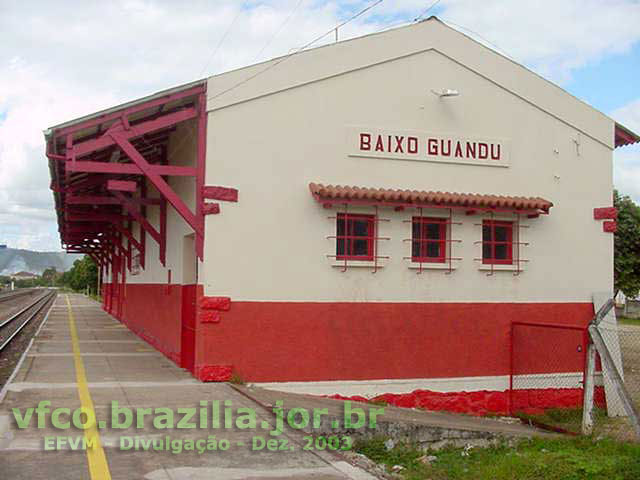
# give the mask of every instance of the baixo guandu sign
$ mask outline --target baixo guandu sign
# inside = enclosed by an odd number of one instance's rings
[[[456,163],[489,166],[504,167],[509,167],[509,145],[507,140],[459,136],[448,134],[441,134],[411,131],[394,131],[362,127],[347,127],[348,156],[449,163]]]

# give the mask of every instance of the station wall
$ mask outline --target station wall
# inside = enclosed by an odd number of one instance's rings
[[[593,314],[592,294],[609,291],[612,284],[613,237],[593,217],[593,208],[612,205],[612,121],[531,73],[443,26],[418,27],[308,52],[268,71],[264,78],[218,99],[215,93],[254,70],[250,68],[209,79],[206,184],[238,188],[239,202],[222,202],[220,214],[206,217],[204,263],[191,262],[183,247],[191,231],[170,206],[167,212],[167,266],[159,266],[156,243],[147,235],[147,267],[139,275],[127,276],[122,320],[177,362],[181,355],[184,318],[193,318],[194,358],[189,367],[200,379],[228,379],[232,371],[251,382],[373,381],[382,379],[495,378],[508,374],[508,336],[513,320],[585,326]],[[521,256],[529,261],[518,276],[508,266],[488,276],[479,259],[482,215],[454,214],[451,237],[462,241],[451,247],[451,256],[459,257],[450,273],[438,267],[419,274],[403,257],[409,256],[410,219],[415,212],[380,208],[379,236],[390,238],[379,242],[380,268],[374,274],[370,266],[343,268],[327,256],[335,252],[335,209],[325,209],[310,196],[309,182],[357,186],[542,197],[555,203],[549,215],[523,220]],[[493,167],[351,156],[347,138],[353,127],[498,139],[509,145],[509,167]],[[173,134],[171,164],[195,160],[195,136],[189,139],[188,124]],[[172,185],[193,209],[193,182],[171,179]],[[455,87],[461,95],[444,100],[430,91]],[[407,44],[407,54],[385,59],[381,52]],[[566,358],[565,371],[576,372],[577,357]],[[329,76],[319,72],[333,61],[337,66]],[[481,388],[471,380],[458,386],[463,390]],[[167,287],[168,269],[179,288]],[[206,307],[228,298],[225,308]],[[425,210],[424,215],[441,216],[444,212]],[[350,210],[374,213],[373,206]],[[482,72],[488,64],[496,76]],[[151,222],[159,226],[156,213]]]
[[[206,183],[238,188],[239,203],[223,203],[221,215],[207,217],[203,285],[205,296],[231,297],[230,311],[220,313],[220,322],[202,326],[197,352],[198,363],[231,366],[244,380],[260,382],[299,382],[389,379],[424,379],[507,375],[508,371],[508,337],[512,321],[552,321],[569,325],[586,325],[593,314],[592,294],[612,288],[613,237],[593,217],[593,207],[612,205],[612,146],[601,141],[602,123],[589,136],[578,125],[590,124],[591,118],[570,124],[436,49],[428,50],[295,86],[293,81],[276,93],[238,98],[236,103],[209,105]],[[510,269],[488,276],[480,261],[481,215],[454,214],[451,237],[462,241],[452,246],[454,270],[430,269],[419,275],[403,257],[409,257],[410,219],[416,212],[380,208],[379,236],[390,239],[378,241],[381,268],[373,274],[371,266],[342,268],[326,255],[335,254],[335,216],[338,208],[326,209],[311,197],[308,182],[382,188],[543,197],[555,203],[550,214],[524,220],[522,257],[529,260],[520,276]],[[414,131],[503,140],[510,146],[510,166],[492,167],[350,156],[346,138],[354,126],[393,132]],[[363,48],[343,49],[342,63],[367,55]],[[444,99],[430,93],[446,86],[460,91],[459,97]],[[548,84],[537,78],[531,88],[544,91]],[[358,207],[349,211],[374,213],[374,207]],[[209,80],[209,91],[217,91],[217,77]],[[575,372],[575,358],[565,365],[567,372]],[[532,91],[531,97],[545,97],[547,92]],[[425,215],[441,216],[442,212],[426,211]],[[591,112],[597,124],[601,114]],[[521,67],[500,65],[501,70]]]

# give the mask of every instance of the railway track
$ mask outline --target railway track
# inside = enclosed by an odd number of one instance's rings
[[[35,289],[29,288],[25,289],[21,289],[5,292],[0,293],[0,303],[5,301],[34,293]]]
[[[45,292],[22,309],[5,319],[0,319],[0,353],[4,350],[26,325],[42,311],[56,295],[56,290],[45,290]]]

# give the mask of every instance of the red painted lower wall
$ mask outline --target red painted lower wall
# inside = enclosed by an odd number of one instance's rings
[[[511,322],[534,322],[584,327],[594,315],[591,303],[369,303],[239,302],[223,298],[202,297],[202,287],[158,284],[129,284],[116,290],[109,283],[104,288],[106,307],[133,331],[178,364],[188,369],[203,381],[225,381],[235,374],[244,381],[257,382],[466,377],[508,375],[513,365],[516,375],[581,371],[584,364],[583,331],[520,326],[511,337]],[[505,392],[462,392],[451,394],[420,391],[407,395],[387,395],[383,398],[390,403],[454,411],[503,413],[506,403]],[[514,397],[515,407],[534,408],[541,402],[575,405],[582,393],[577,389],[545,389],[546,394],[539,394],[540,389],[519,385]]]
[[[543,322],[567,325],[585,326],[593,315],[592,303],[329,303],[245,302],[232,300],[229,311],[219,313],[219,323],[198,324],[197,365],[232,365],[236,373],[245,381],[256,382],[425,378],[508,375],[510,368],[510,329],[512,321]],[[585,352],[575,347],[583,344],[583,332],[539,329],[534,345],[530,342],[523,344],[527,354],[518,356],[518,373],[527,373],[581,371]],[[548,351],[548,345],[557,345],[558,334],[569,347],[561,352]]]
[[[119,289],[123,293],[122,312],[119,316],[115,305],[116,301],[105,300],[107,305],[112,305],[112,308],[107,310],[126,325],[135,333],[176,363],[180,365],[181,337],[182,303],[183,286],[179,285],[137,284],[127,284]],[[111,284],[105,284],[105,288],[107,295],[113,288]]]

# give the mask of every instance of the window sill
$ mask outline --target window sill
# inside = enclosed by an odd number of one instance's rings
[[[378,260],[377,264],[373,261],[347,260],[346,263],[347,268],[356,268],[360,267],[371,268],[383,268],[387,263],[383,260]],[[345,260],[339,260],[331,259],[330,261],[332,267],[345,267]]]
[[[493,265],[487,264],[481,264],[478,268],[478,270],[483,271],[508,271],[512,272],[517,271],[525,271],[524,265],[521,264],[519,268],[518,268],[517,264],[497,264]]]
[[[422,268],[422,270],[456,270],[457,266],[452,264],[450,267],[448,263],[422,263],[422,264],[415,262],[411,262],[408,267],[410,269],[418,269]]]

